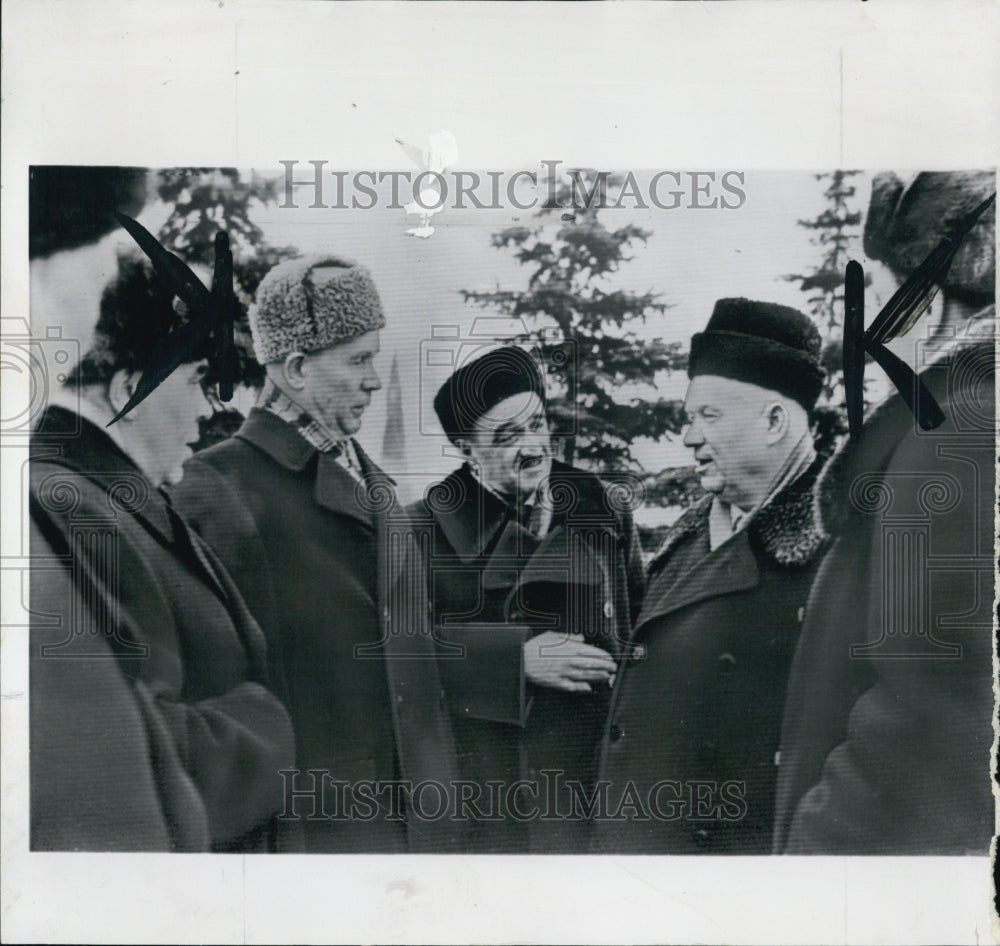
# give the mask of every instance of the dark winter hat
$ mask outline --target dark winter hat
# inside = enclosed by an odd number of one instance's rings
[[[459,437],[471,434],[478,419],[493,407],[509,397],[524,392],[535,392],[545,403],[545,384],[538,364],[529,353],[515,346],[505,346],[493,350],[456,370],[437,392],[433,404],[442,427],[452,441]]]
[[[820,363],[821,339],[818,330],[806,315],[790,307],[740,298],[718,300],[705,331],[692,336],[688,373],[691,378],[701,375],[714,375],[754,384],[783,394],[795,400],[808,411],[812,410],[820,393],[825,375]]]
[[[146,202],[148,170],[141,168],[85,166],[57,166],[43,165],[29,168],[29,257],[36,258],[94,243],[120,226],[111,211],[117,210],[133,217],[138,216]]]
[[[954,171],[950,172],[921,172],[906,184],[893,172],[878,173],[872,180],[872,193],[864,229],[864,250],[869,257],[886,263],[899,279],[905,279],[963,217],[996,190],[996,177],[993,171]],[[994,299],[996,273],[995,206],[989,208],[965,236],[942,285],[943,290],[985,306]]]
[[[282,261],[266,274],[257,290],[255,303],[248,312],[256,357],[261,364],[277,361],[294,351],[315,351],[348,341],[369,331],[383,328],[386,324],[378,292],[368,270],[352,260],[334,255],[316,255]]]
[[[99,314],[90,347],[66,380],[68,384],[98,384],[110,380],[118,370],[142,371],[154,348],[170,333],[190,321],[186,308],[175,301],[173,292],[165,286],[146,258],[129,251],[119,255],[117,275],[106,285],[101,297]],[[211,357],[214,345],[210,336],[189,357],[191,363]],[[211,275],[203,268],[194,266],[203,282]]]

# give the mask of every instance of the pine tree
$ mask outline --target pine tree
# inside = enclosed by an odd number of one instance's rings
[[[863,213],[852,206],[857,189],[850,180],[861,172],[854,170],[838,170],[815,175],[816,180],[828,183],[823,195],[828,204],[818,216],[810,220],[799,220],[798,224],[814,233],[809,242],[822,250],[819,264],[806,274],[790,274],[783,277],[786,281],[799,283],[799,289],[807,294],[808,312],[815,322],[823,338],[822,361],[827,377],[814,413],[814,424],[817,448],[824,455],[832,451],[839,439],[847,433],[842,368],[845,270],[847,262],[859,253]],[[870,276],[866,275],[866,285],[870,283]]]
[[[238,367],[235,382],[257,389],[264,383],[264,370],[254,357],[247,313],[258,285],[265,274],[282,259],[295,254],[295,249],[272,247],[250,216],[253,209],[277,201],[277,181],[260,178],[253,174],[245,181],[238,170],[225,168],[173,168],[157,171],[157,196],[173,206],[172,212],[157,234],[158,239],[169,250],[189,263],[199,263],[211,268],[214,262],[214,236],[221,229],[229,234],[234,260],[234,288],[241,312],[233,328]],[[214,365],[210,365],[205,380],[206,393],[216,409],[213,415],[200,423],[200,437],[195,449],[202,449],[233,434],[243,420],[239,412],[216,400],[214,393],[217,379]]]
[[[683,422],[682,404],[659,397],[653,383],[658,372],[682,369],[687,361],[680,344],[637,336],[635,326],[669,307],[653,292],[639,293],[614,287],[610,279],[630,257],[629,253],[649,240],[650,232],[631,224],[609,230],[600,215],[601,203],[613,203],[612,192],[621,186],[621,179],[604,174],[609,195],[605,201],[573,199],[582,191],[597,196],[600,182],[592,170],[577,170],[575,182],[561,181],[551,201],[538,210],[539,225],[509,227],[492,235],[492,246],[510,251],[530,271],[526,290],[462,290],[465,301],[522,321],[527,330],[521,339],[536,348],[549,373],[550,415],[555,436],[562,441],[564,460],[598,471],[641,470],[630,449],[636,436],[659,439],[669,432],[679,432]],[[626,384],[636,390],[623,393]]]

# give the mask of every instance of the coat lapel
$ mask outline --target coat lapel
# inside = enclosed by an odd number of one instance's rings
[[[433,510],[433,516],[450,546],[463,564],[469,564],[482,556],[507,521],[507,509],[502,500],[485,490],[464,466],[448,476],[440,485],[441,495],[449,500],[447,505],[441,504]]]
[[[540,542],[515,523],[507,527],[526,533],[528,543],[533,543],[534,549],[521,571],[518,581],[519,585],[540,582],[560,584],[574,584],[601,585],[606,572],[598,556],[586,541],[574,541],[572,528],[563,522],[554,526]]]
[[[368,528],[372,528],[374,512],[386,506],[385,499],[391,498],[390,506],[394,501],[393,480],[379,469],[356,443],[352,441],[362,467],[362,479],[360,483],[339,463],[327,454],[321,454],[287,422],[268,411],[254,407],[236,436],[250,443],[287,469],[298,472],[305,470],[313,458],[318,458],[313,497],[318,505],[332,512],[349,516]]]
[[[326,454],[320,454],[318,461],[314,497],[318,505],[332,512],[349,516],[369,528],[373,528],[373,512],[366,498],[368,494],[365,482],[356,480],[341,464]]]
[[[672,574],[669,563],[659,572],[651,575],[644,603],[636,625],[637,633],[645,623],[707,599],[756,588],[759,581],[758,567],[746,532],[741,532],[698,561],[682,574]]]
[[[33,448],[34,455],[60,464],[91,481],[107,496],[109,513],[130,515],[165,548],[186,563],[191,570],[199,574],[224,602],[229,601],[230,595],[217,563],[213,562],[200,541],[172,507],[168,494],[154,487],[137,466],[106,433],[85,419],[72,417],[61,408],[51,408],[46,414],[41,435]],[[58,447],[47,440],[59,436]]]

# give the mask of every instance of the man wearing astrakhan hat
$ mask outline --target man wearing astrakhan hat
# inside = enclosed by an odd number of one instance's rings
[[[705,330],[692,338],[685,408],[690,422],[683,442],[693,450],[701,482],[709,495],[679,518],[649,565],[647,590],[626,661],[616,680],[601,760],[601,776],[610,783],[606,809],[597,817],[596,851],[636,853],[768,853],[770,848],[778,738],[786,679],[810,585],[824,540],[813,524],[812,495],[818,468],[808,418],[823,385],[819,333],[806,316],[789,307],[741,299],[718,301]]]
[[[372,396],[382,385],[373,365],[385,321],[378,293],[367,268],[332,254],[283,261],[262,279],[250,317],[255,353],[268,375],[258,403],[235,436],[188,461],[175,499],[222,558],[268,638],[277,691],[290,710],[297,742],[296,772],[285,773],[285,815],[302,823],[309,852],[394,852],[454,849],[457,826],[427,799],[422,809],[407,795],[407,788],[433,779],[447,792],[454,781],[454,752],[426,619],[426,606],[406,609],[420,595],[412,587],[399,594],[400,581],[420,568],[388,553],[389,521],[396,505],[393,484],[353,439]]]
[[[461,657],[445,653],[439,662],[454,726],[462,776],[470,782],[471,850],[479,852],[569,852],[586,850],[590,824],[574,803],[573,782],[586,794],[592,790],[598,745],[619,650],[641,602],[643,578],[639,544],[628,501],[612,484],[553,459],[543,375],[532,355],[515,346],[502,346],[461,365],[439,389],[433,404],[444,432],[465,457],[465,464],[429,489],[409,513],[430,532],[432,608],[438,636],[464,647]]]

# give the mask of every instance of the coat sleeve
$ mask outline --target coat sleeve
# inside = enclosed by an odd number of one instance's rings
[[[132,683],[123,673],[106,638],[73,636],[72,618],[84,605],[63,563],[57,560],[33,526],[30,585],[33,610],[30,644],[30,746],[31,846],[33,850],[136,851],[209,850],[208,820],[202,800],[190,777],[177,762],[176,752],[159,756],[148,726],[149,720]],[[172,799],[164,795],[167,781],[175,791]]]
[[[785,853],[949,854],[986,853],[993,830],[993,802],[989,777],[992,737],[992,535],[987,524],[993,503],[992,451],[983,452],[984,463],[944,462],[934,446],[910,435],[903,441],[887,471],[887,482],[896,492],[910,488],[915,509],[917,490],[932,482],[935,470],[946,470],[958,484],[959,503],[931,521],[928,543],[929,553],[953,567],[924,569],[909,592],[925,595],[928,602],[927,629],[943,642],[960,645],[961,652],[914,656],[913,647],[926,651],[926,637],[901,633],[885,639],[885,647],[858,661],[872,682],[851,705],[843,738],[825,757],[818,780],[800,799],[790,820]],[[872,565],[867,610],[860,633],[881,641],[884,607],[883,576],[889,566],[888,545],[876,520],[868,545],[868,558]],[[845,623],[840,660],[850,659],[844,652],[860,635]],[[824,670],[816,667],[814,679],[821,683]],[[846,586],[853,586],[854,578],[840,575]],[[805,709],[822,712],[822,703]]]
[[[284,796],[280,770],[294,766],[294,740],[288,714],[275,695],[253,679],[250,654],[227,660],[226,667],[210,668],[212,675],[228,674],[228,684],[219,692],[203,699],[192,699],[185,688],[195,669],[186,663],[183,633],[218,634],[240,640],[243,632],[233,626],[179,629],[153,563],[136,549],[130,530],[142,527],[126,523],[119,530],[118,561],[127,564],[130,601],[114,595],[104,583],[101,570],[86,552],[74,551],[75,573],[83,587],[73,588],[105,626],[114,626],[115,640],[136,642],[147,647],[146,657],[124,657],[117,662],[132,685],[135,702],[146,726],[156,770],[178,776],[165,789],[175,800],[182,794],[180,774],[173,762],[175,756],[185,777],[194,785],[206,812],[211,844],[224,845],[262,825],[280,811]],[[56,536],[56,549],[70,562],[70,549],[64,544],[68,526],[36,506],[32,513],[43,521],[43,530],[49,541]],[[208,668],[198,667],[203,680]]]

